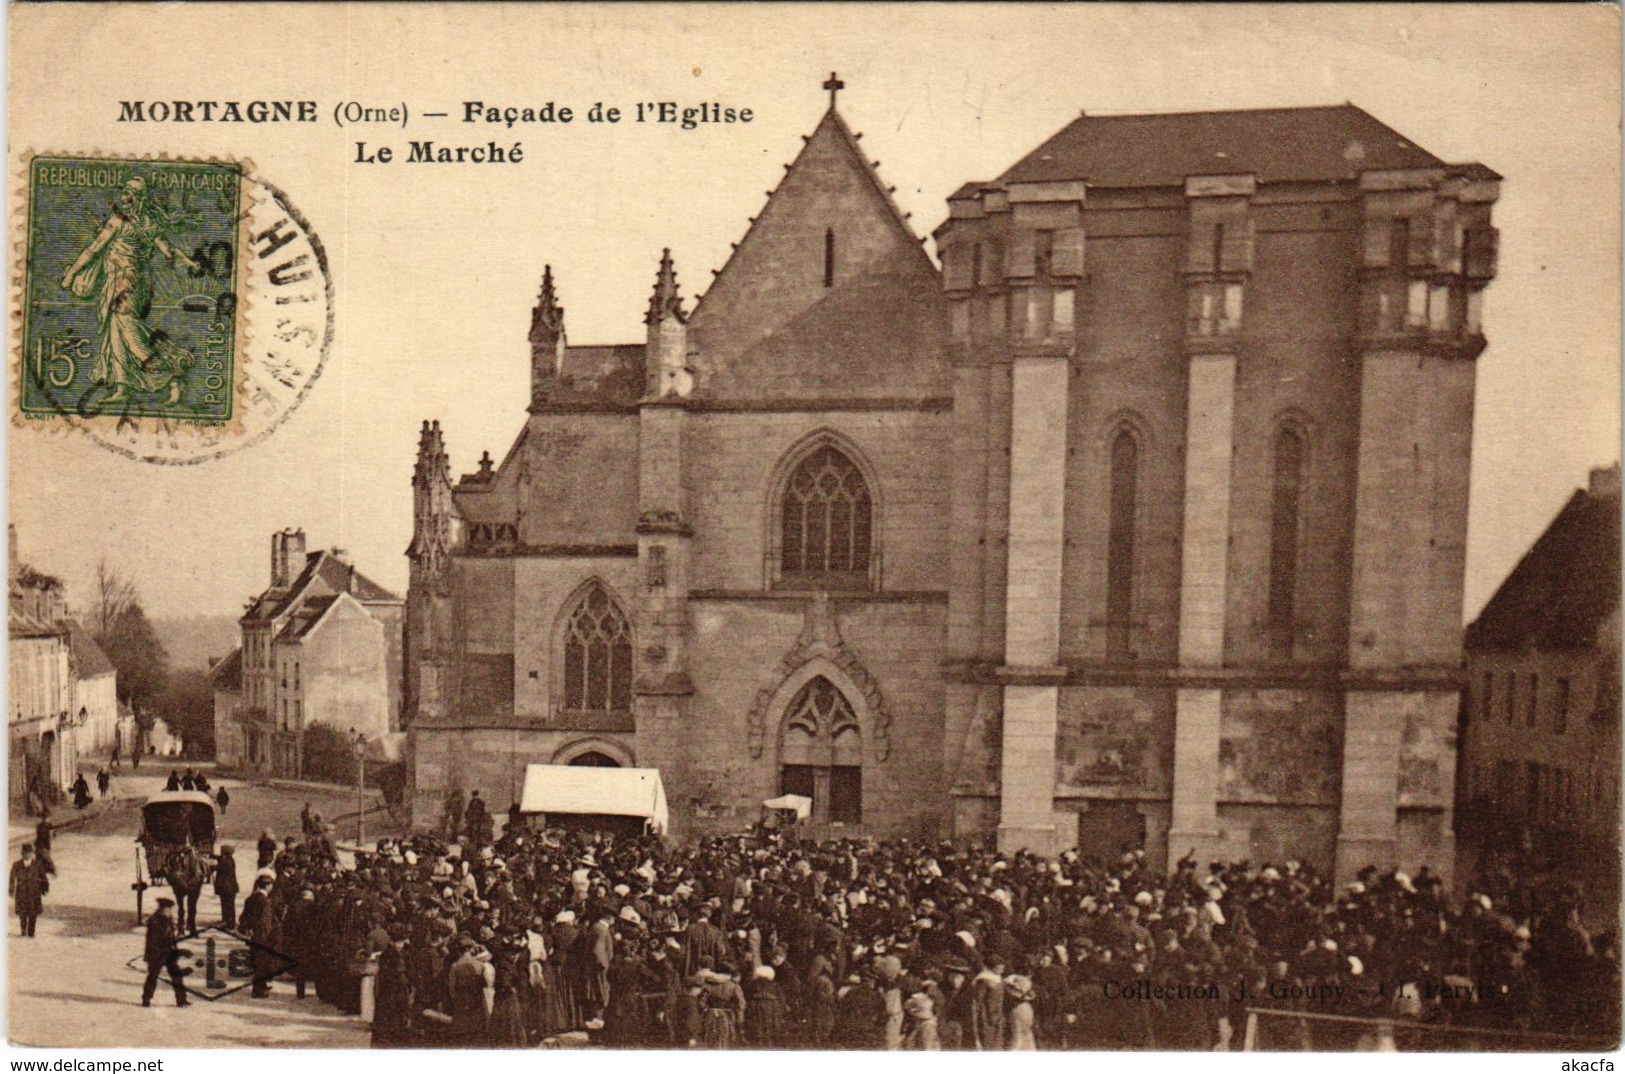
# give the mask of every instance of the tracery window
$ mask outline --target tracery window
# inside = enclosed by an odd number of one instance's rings
[[[629,711],[631,707],[632,685],[632,638],[626,617],[603,587],[595,583],[581,596],[567,623],[564,642],[563,708],[570,711],[585,712]]]
[[[869,583],[872,537],[873,506],[869,488],[857,466],[839,449],[826,445],[812,452],[797,465],[787,481],[780,505],[779,575],[781,583],[808,588],[833,589],[865,588]]]

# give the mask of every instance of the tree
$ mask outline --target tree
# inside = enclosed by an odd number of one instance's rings
[[[127,606],[110,624],[109,630],[96,636],[97,642],[117,671],[117,690],[119,698],[130,706],[144,728],[151,726],[154,707],[167,686],[169,657],[139,602]]]
[[[160,712],[172,731],[181,734],[188,757],[213,757],[215,748],[214,732],[213,689],[208,674],[195,670],[178,670],[171,673],[158,702]]]
[[[143,730],[150,729],[155,714],[153,708],[168,685],[168,656],[143,608],[137,586],[104,557],[96,566],[96,588],[90,613],[92,635],[117,671],[117,691],[119,699],[130,706]]]
[[[96,591],[91,612],[92,620],[90,626],[92,633],[99,639],[112,634],[119,621],[131,608],[139,606],[139,598],[136,586],[103,557],[96,566]]]

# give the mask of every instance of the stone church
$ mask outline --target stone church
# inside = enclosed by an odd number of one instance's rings
[[[1481,165],[1447,164],[1353,105],[1175,115],[1081,116],[993,181],[967,183],[952,196],[931,257],[832,101],[703,298],[685,302],[669,252],[658,264],[641,343],[569,344],[559,282],[545,271],[532,322],[530,415],[506,454],[453,481],[439,424],[424,423],[415,471],[405,689],[417,825],[437,825],[447,789],[475,790],[505,809],[530,762],[659,767],[678,837],[740,829],[780,792],[810,795],[815,832],[982,840],[1043,851],[1145,848],[1150,858],[1302,858],[1347,874],[1367,863],[1450,867],[1469,452],[1482,291],[1495,272],[1497,175]]]

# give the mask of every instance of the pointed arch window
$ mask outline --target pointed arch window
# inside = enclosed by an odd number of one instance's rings
[[[1293,428],[1284,428],[1277,434],[1274,446],[1274,472],[1272,490],[1271,534],[1266,624],[1273,654],[1277,659],[1291,660],[1294,648],[1299,539],[1304,463],[1304,442],[1301,434]]]
[[[563,651],[563,709],[583,713],[627,712],[632,708],[632,639],[629,625],[625,615],[602,585],[594,583],[579,599],[566,624]]]
[[[786,588],[819,589],[861,589],[869,587],[873,537],[873,500],[866,480],[849,457],[833,445],[824,445],[809,453],[789,474],[778,507],[778,582]]]
[[[1135,562],[1137,494],[1140,446],[1131,429],[1123,428],[1118,431],[1111,442],[1106,603],[1107,659],[1122,661],[1132,659],[1133,590]]]
[[[816,675],[799,690],[785,711],[781,748],[781,793],[802,795],[813,800],[811,819],[815,824],[835,823],[856,824],[862,821],[862,761],[861,734],[858,718],[846,696],[829,679]]]

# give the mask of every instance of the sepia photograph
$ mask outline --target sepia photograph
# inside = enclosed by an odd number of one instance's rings
[[[8,1051],[85,1071],[162,1072],[157,1055],[284,1070],[283,1049],[407,1049],[425,1070],[468,1048],[518,1053],[714,1052],[1545,1053],[1608,1063],[1621,1044],[1621,15],[1603,5],[14,4],[7,10]]]

